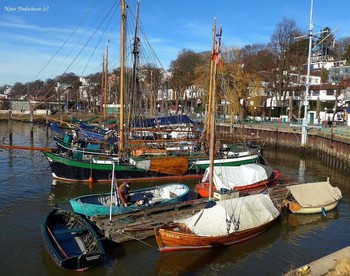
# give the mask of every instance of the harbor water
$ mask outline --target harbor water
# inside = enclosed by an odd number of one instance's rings
[[[299,153],[289,150],[264,148],[264,156],[269,165],[278,170],[287,179],[301,183],[323,181],[329,176],[331,184],[341,189],[343,197],[337,208],[324,216],[320,214],[312,215],[296,215],[283,213],[281,220],[265,233],[244,243],[207,250],[159,253],[154,237],[117,245],[105,244],[108,255],[103,265],[87,270],[83,275],[282,275],[292,269],[303,265],[350,245],[350,205],[349,201],[350,191],[350,171],[334,169],[311,155],[301,159]],[[73,273],[63,270],[54,263],[44,248],[40,227],[45,215],[56,205],[63,208],[70,208],[68,202],[70,198],[84,194],[109,191],[109,184],[86,184],[54,182],[51,173],[48,162],[40,151],[0,149],[0,255],[1,275],[73,275]],[[6,145],[11,144],[20,146],[43,147],[54,147],[53,135],[47,127],[27,123],[0,121],[0,143]],[[153,186],[159,183],[136,183],[134,188]],[[184,181],[193,189],[198,180]]]

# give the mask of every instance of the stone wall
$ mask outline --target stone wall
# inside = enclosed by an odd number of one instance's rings
[[[280,147],[297,149],[302,153],[312,152],[319,158],[341,169],[345,169],[350,170],[350,138],[328,133],[327,134],[317,130],[313,130],[308,133],[307,143],[307,147],[301,147],[301,133],[300,129],[286,128],[278,128],[272,129],[262,128],[246,127],[242,130],[242,134],[249,135],[254,132],[257,137],[261,138],[266,145],[278,148]]]

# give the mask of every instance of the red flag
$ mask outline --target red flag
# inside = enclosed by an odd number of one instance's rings
[[[214,52],[212,56],[212,60],[219,66],[223,65],[222,64],[221,43],[222,27],[220,25],[220,27],[216,34],[216,38],[217,38],[216,42],[216,46]]]

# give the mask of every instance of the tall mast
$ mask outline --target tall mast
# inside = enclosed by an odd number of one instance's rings
[[[121,43],[120,52],[120,109],[119,134],[120,138],[119,149],[119,157],[121,157],[121,154],[124,149],[124,83],[125,51],[125,24],[126,18],[125,9],[126,3],[125,5],[125,0],[121,0],[121,22],[120,39]]]
[[[104,90],[104,120],[108,119],[107,118],[107,92],[109,84],[108,79],[108,51],[109,37],[108,39],[106,49],[106,54],[105,69],[104,74],[105,82],[104,80],[105,85]]]
[[[213,59],[211,59],[210,72],[210,77],[209,90],[208,101],[207,114],[205,126],[206,136],[206,145],[208,145],[210,137],[210,128],[211,114],[212,100],[213,96],[212,95],[213,77],[214,63]],[[214,24],[212,32],[212,56],[214,55],[215,49],[215,44],[216,38],[215,40],[216,32],[216,18],[214,18]]]
[[[211,61],[212,72],[211,79],[211,86],[209,90],[211,91],[211,105],[208,109],[210,109],[210,140],[209,146],[210,168],[209,176],[210,174],[209,183],[209,200],[211,200],[212,189],[213,183],[214,159],[215,145],[215,132],[216,126],[215,122],[216,114],[216,81],[217,65],[220,61],[219,62],[220,57],[219,56],[221,44],[221,27],[218,34],[216,34],[216,19],[214,19],[214,26],[213,30],[214,36],[214,47],[213,55]]]
[[[138,101],[137,100],[136,94],[137,96],[137,68],[139,60],[139,56],[140,48],[139,50],[140,44],[140,40],[138,36],[139,15],[139,11],[140,1],[138,1],[137,4],[137,11],[136,16],[135,31],[134,35],[133,52],[133,58],[134,58],[133,62],[132,81],[132,85],[130,99],[129,107],[128,118],[129,131],[131,131],[131,114],[134,107],[135,109],[136,104],[134,102]]]
[[[305,91],[304,100],[304,117],[302,127],[302,132],[301,147],[305,147],[307,143],[307,116],[308,102],[308,98],[310,82],[310,77],[311,57],[312,46],[313,32],[313,22],[312,18],[313,14],[313,0],[311,0],[310,18],[309,29],[309,44],[308,53],[307,72],[306,87]]]
[[[99,124],[101,128],[103,115],[103,111],[104,95],[104,86],[105,80],[104,76],[105,64],[105,58],[103,54],[102,71],[101,82],[101,86],[100,103],[100,117]]]
[[[153,118],[154,114],[154,105],[153,84],[153,71],[151,68],[150,85],[150,117]]]

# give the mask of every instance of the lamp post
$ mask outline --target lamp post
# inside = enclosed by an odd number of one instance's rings
[[[301,145],[302,147],[306,147],[307,143],[307,114],[308,98],[310,82],[310,77],[311,57],[312,46],[313,30],[313,23],[312,19],[313,9],[313,0],[311,0],[310,18],[309,27],[309,40],[308,55],[307,76],[305,93],[304,98],[304,116],[302,124],[302,134]]]

